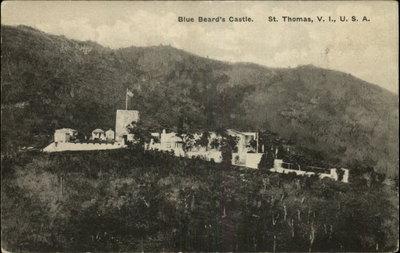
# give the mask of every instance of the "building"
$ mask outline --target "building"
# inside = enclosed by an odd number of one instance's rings
[[[115,139],[115,140],[121,143],[122,139],[127,138],[128,134],[128,126],[139,121],[139,111],[135,110],[117,110],[116,115]]]
[[[173,132],[169,133],[167,133],[165,129],[164,129],[161,134],[155,133],[151,133],[152,138],[149,144],[148,148],[150,149],[164,151],[173,151],[176,156],[184,156],[185,154],[184,150],[183,149],[183,141],[181,137],[177,136],[177,134]]]
[[[96,129],[92,131],[92,135],[91,139],[94,140],[106,140],[106,136],[104,131],[101,129]]]
[[[237,152],[233,153],[232,154],[232,163],[235,165],[242,166],[246,166],[247,162],[253,161],[252,164],[255,163],[254,161],[258,160],[258,163],[261,158],[261,155],[257,155],[254,159],[251,155],[248,155],[248,153],[258,153],[258,143],[255,148],[252,144],[253,140],[257,143],[258,139],[257,132],[243,132],[231,129],[227,129],[227,134],[237,139]]]
[[[241,154],[239,153],[257,152],[257,147],[252,147],[251,143],[253,140],[257,142],[258,140],[257,132],[243,132],[231,129],[227,129],[227,134],[233,137],[236,137],[238,141],[237,143],[238,153]]]
[[[78,132],[76,130],[69,128],[61,128],[63,129],[59,129],[55,130],[54,137],[54,142],[69,142],[75,139]]]
[[[182,138],[176,135],[177,134],[173,132],[169,133],[168,134],[164,128],[160,136],[160,148],[163,150],[170,150],[182,148],[182,144],[183,142]]]
[[[154,140],[157,142],[161,141],[160,140],[160,133],[154,132],[155,133],[151,133],[151,136],[154,142]]]
[[[100,150],[117,149],[121,148],[125,148],[126,146],[124,142],[118,143],[113,142],[113,143],[98,142],[98,143],[77,142],[76,137],[78,132],[76,130],[68,128],[61,129],[56,129],[54,136],[54,142],[51,143],[41,151],[46,152],[52,152],[75,151],[81,151]],[[97,129],[92,132],[92,139],[96,139],[105,140],[106,136],[103,130]]]
[[[111,129],[110,129],[105,132],[106,140],[109,141],[114,141],[115,137],[115,132]]]

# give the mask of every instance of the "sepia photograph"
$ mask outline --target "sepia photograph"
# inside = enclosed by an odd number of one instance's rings
[[[398,252],[399,246],[399,33],[398,2],[394,1],[2,1],[1,6],[1,252],[313,252]]]

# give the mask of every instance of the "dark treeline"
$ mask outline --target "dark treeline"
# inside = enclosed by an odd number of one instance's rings
[[[11,251],[27,250],[32,251],[224,251],[356,251],[363,252],[396,250],[398,238],[398,202],[395,187],[383,184],[378,178],[368,177],[361,173],[352,177],[350,185],[327,180],[287,175],[271,174],[263,170],[242,170],[196,159],[177,158],[167,153],[147,152],[132,147],[131,149],[93,152],[71,152],[47,154],[26,152],[12,158],[2,156],[2,247]]]

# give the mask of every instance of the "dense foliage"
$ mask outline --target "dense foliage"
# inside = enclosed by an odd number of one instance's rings
[[[268,129],[297,144],[312,156],[349,167],[370,166],[391,176],[398,175],[398,97],[385,90],[344,73],[310,66],[303,66],[291,69],[273,69],[251,64],[231,64],[200,57],[168,46],[148,47],[144,48],[132,47],[113,50],[91,42],[74,41],[61,36],[53,36],[28,27],[20,26],[16,27],[2,26],[1,39],[1,108],[2,112],[1,139],[2,154],[14,152],[24,146],[36,146],[41,148],[51,141],[54,129],[64,127],[74,128],[87,135],[95,128],[112,129],[115,124],[115,111],[125,107],[125,92],[127,87],[134,92],[134,97],[130,107],[139,110],[143,123],[153,129],[178,128],[185,132],[197,130],[214,130],[220,128],[235,128],[239,130]]]
[[[332,181],[298,177],[291,175],[270,174],[262,170],[243,170],[195,159],[177,158],[167,153],[148,152],[132,147],[128,149],[92,152],[69,152],[48,154],[31,152],[21,152],[15,157],[2,156],[2,247],[11,251],[27,250],[34,251],[221,251],[354,251],[394,251],[398,242],[398,210],[397,189],[368,174],[356,175],[351,178],[353,184],[344,184]]]

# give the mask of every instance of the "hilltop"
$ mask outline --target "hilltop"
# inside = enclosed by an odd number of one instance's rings
[[[268,129],[291,141],[298,147],[318,153],[323,159],[349,167],[370,166],[389,175],[398,175],[398,96],[378,86],[359,79],[347,73],[320,68],[310,65],[286,69],[270,68],[250,63],[227,63],[198,56],[169,46],[131,47],[114,50],[89,41],[83,42],[49,34],[24,26],[2,26],[1,62],[2,154],[9,153],[21,146],[36,145],[42,147],[50,142],[54,129],[62,127],[76,128],[87,134],[95,128],[113,128],[115,123],[115,111],[124,107],[126,87],[135,93],[131,107],[140,111],[142,120],[156,130],[180,128],[194,130],[202,129],[233,128],[244,130]]]

